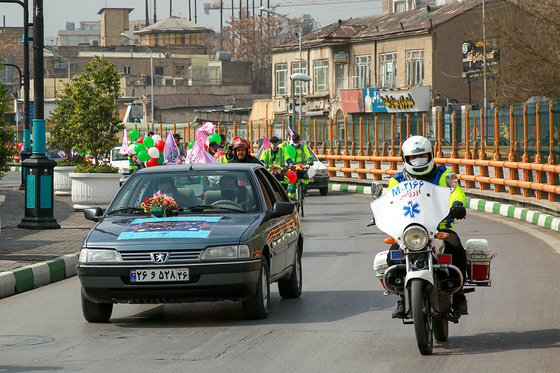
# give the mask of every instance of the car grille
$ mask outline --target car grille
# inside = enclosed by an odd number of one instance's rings
[[[203,249],[179,250],[174,251],[164,250],[158,250],[154,249],[153,251],[142,251],[120,252],[121,257],[124,262],[140,262],[151,263],[153,262],[150,254],[153,252],[169,252],[169,257],[166,263],[176,263],[192,261],[197,261]]]

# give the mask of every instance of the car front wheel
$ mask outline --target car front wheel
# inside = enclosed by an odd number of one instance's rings
[[[261,268],[260,275],[255,294],[249,299],[242,302],[243,313],[246,319],[263,319],[267,318],[269,311],[270,296],[269,273],[268,266],[266,260],[261,259]]]
[[[83,315],[86,321],[93,323],[103,323],[107,322],[110,318],[112,313],[113,305],[112,303],[96,303],[88,300],[85,296],[83,289],[81,289],[81,300]]]

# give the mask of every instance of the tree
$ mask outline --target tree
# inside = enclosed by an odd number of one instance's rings
[[[523,102],[533,96],[544,96],[552,98],[560,97],[560,7],[557,0],[503,0],[506,5],[498,3],[489,6],[489,11],[487,21],[487,35],[494,37],[501,56],[500,64],[489,72],[496,75],[497,81],[496,98],[498,102],[509,103]]]
[[[12,157],[16,154],[15,141],[15,130],[11,125],[4,120],[3,116],[9,110],[8,104],[12,99],[4,83],[0,81],[0,178],[3,177],[5,172],[9,170],[8,165],[8,159]],[[1,65],[0,69],[3,68]]]
[[[98,165],[100,156],[104,155],[117,145],[119,132],[123,127],[118,115],[117,102],[119,95],[119,76],[113,64],[96,55],[84,68],[84,73],[72,79],[71,84],[66,86],[62,94],[57,101],[57,107],[52,113],[51,120],[56,123],[53,129],[53,138],[50,144],[58,147],[69,154],[70,149],[82,152],[91,153],[94,164]]]
[[[236,19],[228,22],[229,26],[224,29],[222,43],[223,49],[232,51],[232,57],[238,61],[248,61],[252,62],[252,75],[253,93],[271,94],[272,90],[272,51],[275,46],[282,44],[290,38],[297,38],[296,33],[299,29],[297,25],[281,17],[264,15],[240,19]]]

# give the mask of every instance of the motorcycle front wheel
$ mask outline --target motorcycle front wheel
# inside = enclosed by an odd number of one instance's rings
[[[441,318],[438,318],[433,320],[433,331],[435,340],[439,342],[443,342],[448,340],[449,321],[445,319]]]
[[[433,348],[433,337],[432,318],[430,314],[429,294],[424,285],[424,281],[419,279],[413,279],[411,286],[411,304],[415,333],[419,350],[422,355],[428,355],[432,354]]]

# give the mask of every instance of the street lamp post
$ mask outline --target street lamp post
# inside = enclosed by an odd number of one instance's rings
[[[68,58],[64,57],[57,53],[56,55],[53,51],[44,48],[44,51],[58,57],[63,59],[67,61],[67,69],[68,81],[68,85],[70,85],[70,79],[71,81],[70,72],[70,61]]]
[[[278,13],[271,9],[263,6],[264,7],[260,7],[260,10],[270,14],[274,14],[291,22],[298,24],[299,28],[299,35],[298,39],[299,45],[299,73],[302,73],[302,41],[303,23],[296,21]],[[306,80],[299,80],[299,118],[301,121],[302,115],[302,81],[308,81]],[[292,88],[292,98],[294,107],[293,111],[295,111],[295,102],[293,93],[295,92]]]
[[[151,74],[150,78],[151,88],[151,125],[153,129],[154,123],[154,102],[153,83],[154,79],[153,62],[153,54],[152,49],[151,49],[140,43],[125,33],[121,33],[121,37],[122,36],[127,39],[132,40],[134,43],[139,45],[146,49],[150,52],[150,65]]]
[[[294,84],[295,80],[300,82],[300,88],[301,86],[301,82],[304,81],[311,81],[311,77],[306,74],[300,73],[296,73],[289,76],[292,81],[292,100],[294,97],[295,91]],[[295,101],[292,106],[292,124],[295,126]],[[301,118],[301,100],[300,102],[300,120]]]

